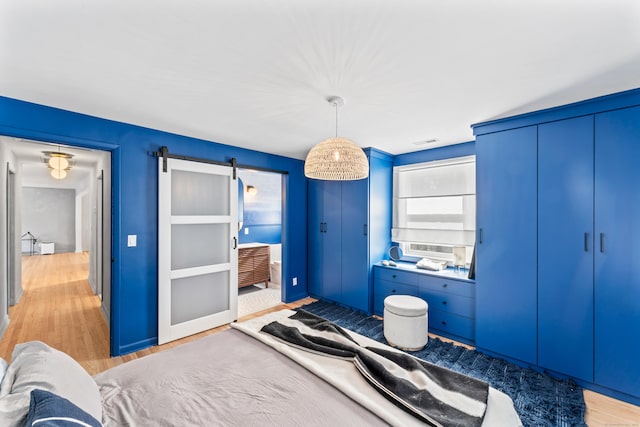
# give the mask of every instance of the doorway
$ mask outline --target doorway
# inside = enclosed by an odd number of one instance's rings
[[[109,151],[84,149],[79,147],[1,136],[0,161],[7,164],[6,183],[7,192],[6,203],[7,261],[5,293],[6,299],[5,307],[8,315],[23,301],[28,304],[29,299],[21,297],[24,281],[22,257],[49,257],[44,274],[51,275],[69,268],[71,263],[76,271],[85,271],[82,281],[86,283],[89,295],[95,294],[99,300],[96,306],[104,319],[94,316],[86,317],[105,323],[108,331],[110,325],[111,255],[111,213],[111,156]],[[54,179],[54,172],[48,160],[59,152],[68,154],[64,179]],[[52,222],[61,215],[66,217],[64,226],[46,224]],[[22,234],[26,234],[30,240],[23,247]],[[106,332],[106,353],[109,354],[109,336]],[[74,276],[70,281],[77,287],[78,278]],[[43,263],[26,263],[25,268]],[[34,272],[28,272],[27,279],[32,280]],[[63,199],[67,204],[55,205]],[[87,264],[81,267],[78,262]],[[64,280],[59,284],[66,285]]]
[[[240,179],[239,192],[239,265],[238,316],[240,317],[281,304],[283,300],[282,289],[282,230],[284,225],[283,206],[283,196],[285,175],[278,172],[244,167],[237,170]],[[241,268],[248,262],[252,263],[251,268]],[[246,276],[248,270],[252,270],[253,278]]]

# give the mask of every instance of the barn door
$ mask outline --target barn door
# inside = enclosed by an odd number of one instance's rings
[[[232,167],[168,158],[166,172],[163,167],[163,159],[159,158],[159,215],[158,339],[159,344],[174,340],[237,320],[237,184]]]

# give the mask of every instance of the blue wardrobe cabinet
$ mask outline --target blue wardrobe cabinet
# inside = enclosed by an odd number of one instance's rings
[[[640,404],[640,222],[640,89],[475,125],[477,164],[476,342],[480,350],[497,354],[561,377],[570,377],[581,385],[635,404]]]
[[[313,297],[332,301],[371,314],[373,301],[372,288],[372,265],[383,259],[391,241],[392,171],[392,156],[377,150],[369,148],[365,150],[369,161],[370,171],[368,179],[352,181],[334,181],[308,180],[308,205],[309,277],[308,292]]]
[[[481,350],[502,355],[532,364],[537,362],[537,193],[537,126],[521,128],[481,135],[476,138],[476,188],[477,210],[476,263],[476,346]]]

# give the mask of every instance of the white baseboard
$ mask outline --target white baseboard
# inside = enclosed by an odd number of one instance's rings
[[[105,318],[107,322],[107,325],[110,329],[110,314],[104,304],[101,304],[101,311]]]

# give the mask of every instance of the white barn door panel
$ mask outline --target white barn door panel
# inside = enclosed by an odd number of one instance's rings
[[[159,214],[158,341],[161,344],[232,322],[237,319],[237,216],[238,204],[237,182],[233,175],[233,168],[224,166],[167,158],[167,171],[163,172],[163,159],[159,158]]]

